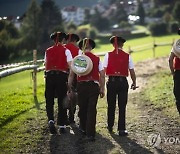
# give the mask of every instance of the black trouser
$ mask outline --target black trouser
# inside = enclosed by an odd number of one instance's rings
[[[69,111],[68,115],[69,119],[68,119],[70,122],[74,122],[74,117],[76,110],[76,106],[75,104],[74,108],[69,109]],[[76,93],[77,91],[77,75],[75,75],[73,80],[72,87],[73,92]],[[75,100],[74,101],[78,101],[76,100]],[[76,103],[78,102],[75,102]],[[74,102],[73,102],[73,103],[74,103]]]
[[[176,106],[179,113],[180,115],[180,70],[176,70],[175,72],[174,79],[174,94],[176,101]]]
[[[126,128],[125,124],[126,108],[128,96],[128,83],[126,77],[119,77],[121,76],[114,77],[110,76],[107,83],[107,96],[108,108],[107,115],[108,119],[107,120],[109,129],[110,127],[111,129],[114,125],[115,115],[116,103],[116,99],[118,96],[118,106],[119,110],[118,121],[118,130],[125,130]]]
[[[97,111],[96,109],[99,93],[99,85],[93,81],[89,81],[87,82],[78,82],[77,90],[78,94],[79,112],[80,124],[80,128],[86,131],[87,136],[95,136],[95,132],[96,118]]]
[[[68,75],[66,73],[58,71],[50,71],[46,73],[46,78],[45,90],[46,106],[46,110],[48,118],[48,120],[54,120],[54,102],[55,94],[57,95],[58,101],[58,111],[57,124],[61,126],[63,126],[65,125],[66,117],[66,111],[63,107],[63,100],[66,95],[67,91],[67,79]]]

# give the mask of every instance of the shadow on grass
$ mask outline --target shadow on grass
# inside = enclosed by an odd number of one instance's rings
[[[40,106],[37,96],[34,96],[34,100],[35,106],[38,110],[40,110]]]
[[[96,142],[88,141],[86,136],[80,133],[77,127],[78,126],[73,126],[66,128],[68,133],[64,134],[52,135],[50,140],[49,143],[50,153],[52,154],[59,153],[78,154],[96,153],[101,154],[108,154],[109,152],[114,146],[109,139],[105,138],[101,135],[97,133],[96,136]]]
[[[114,139],[122,148],[126,154],[141,154],[139,153],[146,154],[152,154],[154,153],[150,151],[150,150],[143,147],[128,137],[124,137],[111,133],[111,135]]]
[[[11,116],[10,116],[1,122],[0,127],[1,128],[11,122],[16,118],[21,115],[33,109],[37,108],[39,111],[40,107],[40,103],[41,104],[44,102],[39,103],[38,101],[38,108],[36,105],[32,107],[17,113],[18,114],[15,114]]]

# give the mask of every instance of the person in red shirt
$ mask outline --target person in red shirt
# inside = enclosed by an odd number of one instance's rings
[[[101,62],[99,57],[93,54],[91,50],[95,48],[95,43],[92,39],[86,38],[82,40],[81,40],[79,44],[79,48],[83,50],[85,55],[89,57],[92,61],[93,65],[93,67],[90,73],[86,75],[81,76],[77,75],[77,90],[78,94],[79,114],[80,121],[79,128],[80,130],[87,135],[87,139],[90,141],[95,141],[95,134],[96,130],[95,129],[96,122],[96,118],[97,110],[96,109],[99,93],[101,98],[104,97],[104,87],[105,81],[104,70]],[[71,89],[74,76],[74,72],[71,70],[69,75],[68,82],[69,89]]]
[[[172,76],[173,76],[174,86],[173,92],[176,100],[176,106],[180,116],[180,52],[175,51],[173,47],[171,50],[171,52],[169,58],[169,66]],[[180,27],[178,30],[178,34],[180,35]],[[178,40],[179,41],[180,43],[180,40]]]
[[[65,47],[70,50],[71,53],[73,58],[78,55],[81,54],[82,54],[82,52],[79,48],[77,44],[77,43],[80,39],[78,35],[76,34],[71,33],[67,34],[67,41],[66,39],[67,45],[66,43]],[[77,98],[72,99],[75,101],[76,101],[76,102],[71,102],[72,104],[72,108],[71,106],[68,110],[67,125],[68,124],[71,123],[69,124],[75,123],[74,118],[74,114],[75,116],[76,109],[77,99]],[[77,96],[77,79],[76,75],[75,75],[72,86],[72,91],[71,95],[75,97]]]
[[[63,107],[63,99],[65,98],[67,91],[68,67],[69,68],[72,60],[72,56],[69,50],[64,47],[63,42],[66,38],[66,34],[62,32],[55,32],[49,36],[54,41],[54,45],[48,48],[45,53],[45,89],[46,109],[50,133],[54,134],[57,133],[54,120],[54,99],[56,94],[58,101],[58,108],[57,125],[59,125],[59,132],[61,133],[65,133],[66,112],[66,111]]]
[[[126,129],[125,122],[126,108],[128,96],[128,87],[129,87],[127,79],[129,71],[132,80],[132,84],[131,87],[134,91],[137,87],[136,86],[136,77],[132,60],[129,54],[127,53],[122,49],[124,44],[126,41],[123,37],[114,36],[110,38],[110,41],[114,47],[113,51],[107,53],[104,58],[104,62],[103,65],[105,70],[108,77],[107,86],[107,97],[108,109],[107,114],[108,118],[107,120],[109,133],[113,131],[114,122],[115,118],[116,98],[118,98],[119,115],[118,118],[118,127],[119,135],[122,136],[128,135],[128,133]]]

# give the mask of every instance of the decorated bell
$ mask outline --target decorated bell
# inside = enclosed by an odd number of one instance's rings
[[[180,57],[180,39],[176,41],[173,46],[173,52],[179,59]]]
[[[74,58],[71,64],[72,71],[79,76],[84,76],[88,74],[92,71],[93,65],[92,61],[88,56],[84,55],[79,55],[75,57]]]

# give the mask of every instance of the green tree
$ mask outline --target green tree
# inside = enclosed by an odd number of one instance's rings
[[[180,24],[180,2],[177,2],[174,7],[172,13],[173,11],[173,15],[174,19],[176,19]]]
[[[41,32],[40,21],[40,8],[37,3],[36,0],[32,0],[28,9],[26,13],[26,15],[23,21],[22,26],[21,32],[22,32],[23,43],[28,50],[37,49],[40,41]]]
[[[72,21],[68,23],[66,27],[66,32],[71,33],[76,33],[77,27]]]
[[[168,12],[166,12],[163,17],[163,19],[166,23],[170,23],[170,22],[172,19],[172,17],[170,13]]]
[[[139,24],[144,25],[145,13],[145,12],[142,2],[139,0],[138,2],[137,15],[140,17]]]
[[[89,24],[90,22],[91,17],[90,10],[89,8],[85,8],[85,10],[84,11],[86,12],[84,12],[85,16],[83,24]]]
[[[60,10],[53,0],[43,0],[41,4],[42,15],[41,20],[41,28],[43,33],[42,36],[42,43],[46,43],[49,42],[49,34],[55,31],[56,28],[56,31],[58,26],[59,30],[60,31],[64,31],[63,24],[62,16]]]
[[[6,62],[11,58],[13,58],[18,55],[19,49],[20,49],[19,32],[15,26],[10,22],[5,20],[1,20],[0,23],[0,64],[2,64],[2,62]]]
[[[90,22],[91,26],[96,28],[100,31],[108,30],[109,28],[109,20],[106,18],[102,17],[100,13],[99,13],[97,9],[96,8],[95,13],[96,14],[92,15],[91,21]]]
[[[164,5],[172,5],[177,1],[179,0],[153,0],[155,7],[158,7]]]
[[[110,0],[109,4],[111,5],[117,2],[117,0]]]
[[[128,16],[125,10],[123,5],[121,3],[117,2],[116,3],[116,11],[115,9],[114,14],[113,12],[110,18],[112,20],[112,24],[116,24],[121,22],[124,21],[128,21]]]

